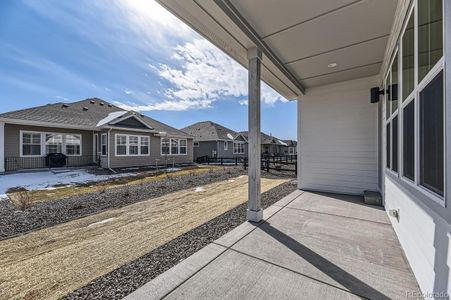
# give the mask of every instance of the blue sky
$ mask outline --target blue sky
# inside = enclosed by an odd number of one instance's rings
[[[5,0],[0,2],[0,113],[49,103],[76,101],[90,97],[98,97],[121,105],[125,108],[137,110],[175,127],[180,128],[198,121],[211,120],[238,131],[247,129],[247,74],[245,69],[239,65],[152,0],[76,1],[41,0]],[[284,139],[294,139],[296,135],[296,102],[288,102],[263,83],[262,90],[262,130]]]

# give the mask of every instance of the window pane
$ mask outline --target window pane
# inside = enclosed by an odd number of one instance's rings
[[[62,144],[63,138],[62,134],[46,134],[46,152],[47,154],[58,153],[62,153]]]
[[[69,155],[80,155],[81,151],[80,153],[80,145],[66,145],[66,154]]]
[[[77,135],[66,135],[66,154],[69,155],[80,155],[81,153],[81,136]]]
[[[419,55],[418,59],[419,63],[419,81],[421,81],[443,55],[443,30],[442,0],[418,0],[418,47]]]
[[[414,24],[414,14],[412,13],[410,17],[404,34],[402,40],[402,96],[404,100],[408,97],[413,90],[414,86]]]
[[[171,154],[179,154],[178,147],[178,140],[176,139],[171,139]]]
[[[117,148],[117,154],[120,155],[125,155],[127,154],[126,150],[126,146],[120,145],[118,145]]]
[[[414,128],[415,108],[415,101],[411,101],[404,109],[403,114],[403,172],[404,176],[414,181],[415,179],[415,132]]]
[[[391,102],[391,115],[395,112],[398,107],[398,55],[396,55],[393,62],[391,69],[392,69],[391,86],[390,94]]]
[[[420,94],[420,183],[424,186],[443,196],[444,188],[444,125],[443,110],[444,106],[443,102],[443,71],[428,84]]]
[[[138,155],[138,146],[134,146],[130,145],[129,150],[129,155]]]
[[[391,164],[390,147],[391,149],[391,127],[389,122],[386,126],[386,167],[389,168],[390,168]]]
[[[394,172],[398,172],[398,116],[397,116],[393,118],[392,123],[392,169]]]
[[[169,154],[169,139],[161,139],[162,150],[162,154]]]
[[[145,155],[149,154],[149,138],[147,137],[141,137],[141,155]]]

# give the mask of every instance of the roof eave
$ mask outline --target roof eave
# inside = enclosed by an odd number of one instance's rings
[[[94,131],[99,131],[98,127],[92,126],[85,126],[66,124],[50,122],[36,121],[10,118],[0,117],[0,123],[19,125],[29,126],[48,127],[54,128],[73,129],[83,130]]]

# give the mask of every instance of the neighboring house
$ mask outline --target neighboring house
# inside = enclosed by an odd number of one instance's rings
[[[288,146],[284,147],[284,151],[283,149],[285,155],[296,155],[297,153],[297,141],[293,140],[283,140],[283,142]]]
[[[0,172],[47,167],[45,156],[52,153],[63,153],[68,157],[67,166],[80,166],[99,163],[102,168],[123,168],[162,165],[168,163],[184,164],[193,162],[193,138],[187,134],[181,131],[139,113],[122,109],[98,98],[94,98],[72,103],[59,103],[0,114]]]
[[[234,131],[219,124],[209,121],[204,121],[193,124],[182,129],[181,130],[194,137],[194,144],[193,149],[194,155],[194,159],[205,156],[230,158],[237,157],[247,157],[247,149],[246,140],[241,135]]]
[[[270,135],[261,132],[261,153],[264,155],[274,156],[278,156],[287,155],[288,153],[288,145],[282,140]],[[245,139],[247,143],[248,137],[248,133],[247,131],[243,131],[239,133],[245,138]]]

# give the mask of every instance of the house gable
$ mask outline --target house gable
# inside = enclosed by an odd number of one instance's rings
[[[135,117],[132,116],[128,118],[114,124],[116,127],[129,128],[148,129],[149,129],[148,126],[147,126],[140,121],[135,118]]]

